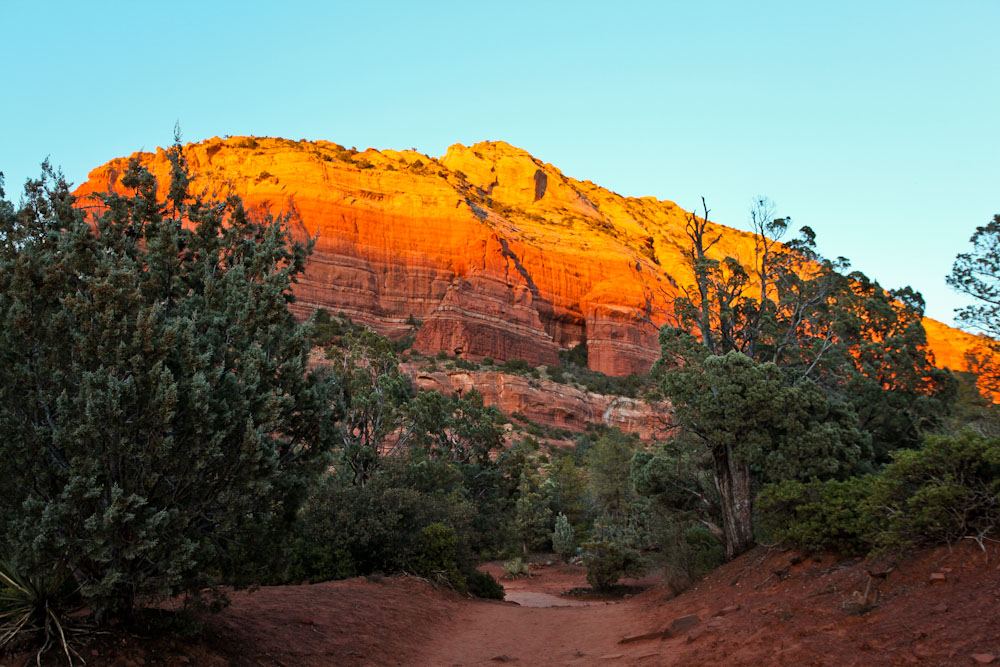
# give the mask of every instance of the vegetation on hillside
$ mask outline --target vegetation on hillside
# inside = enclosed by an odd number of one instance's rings
[[[800,548],[866,554],[963,539],[992,540],[1000,526],[1000,418],[971,382],[935,368],[926,347],[921,296],[908,289],[892,290],[817,254],[811,230],[781,246],[788,224],[761,201],[753,213],[757,253],[749,269],[734,258],[715,259],[708,217],[688,216],[689,262],[696,282],[674,302],[676,320],[660,332],[662,358],[647,377],[610,378],[588,370],[585,344],[562,352],[561,365],[534,369],[522,360],[474,362],[442,356],[427,362],[460,368],[488,367],[610,394],[667,397],[673,405],[671,439],[651,444],[603,424],[580,433],[547,430],[516,413],[509,420],[473,390],[450,396],[416,389],[398,364],[413,340],[393,341],[322,309],[298,324],[287,307],[311,246],[293,243],[282,220],[250,215],[235,196],[219,202],[192,194],[181,150],[169,150],[173,171],[166,199],[159,199],[156,180],[134,160],[122,178],[123,193],[105,193],[93,208],[77,208],[66,182],[46,166],[17,207],[0,197],[0,459],[0,638],[37,630],[72,656],[72,631],[86,609],[96,625],[130,620],[139,607],[173,596],[222,605],[221,587],[308,581],[404,572],[477,596],[503,597],[499,583],[475,569],[483,559],[512,558],[511,572],[522,572],[524,555],[541,549],[584,564],[593,587],[605,590],[651,566],[662,567],[677,589],[765,537]],[[960,256],[950,282],[984,302],[962,316],[990,331],[995,315],[999,218],[973,236],[974,252]],[[326,358],[314,368],[307,363],[315,346]],[[538,442],[547,437],[573,441],[563,448]],[[330,158],[355,160],[355,153],[338,149]],[[983,364],[980,381],[996,377]]]

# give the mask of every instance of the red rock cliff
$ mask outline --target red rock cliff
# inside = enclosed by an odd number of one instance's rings
[[[423,321],[415,345],[424,354],[444,349],[471,359],[521,357],[536,365],[555,363],[558,351],[586,340],[591,368],[614,376],[645,371],[658,356],[657,329],[665,322],[678,284],[690,283],[691,275],[683,260],[685,212],[669,201],[623,197],[586,181],[575,181],[520,149],[499,141],[453,147],[439,160],[411,151],[347,151],[331,142],[298,142],[281,139],[215,138],[184,148],[197,187],[220,193],[236,191],[249,206],[291,215],[292,230],[300,237],[317,237],[316,250],[297,289],[297,308],[302,316],[321,306],[345,314],[390,336],[404,334],[410,315]],[[928,320],[928,338],[939,365],[964,369],[964,353],[976,338]],[[117,186],[128,160],[120,157],[93,171],[77,192],[79,196]],[[752,259],[752,236],[720,225],[723,236],[713,253]],[[163,149],[137,155],[166,186],[169,165]]]

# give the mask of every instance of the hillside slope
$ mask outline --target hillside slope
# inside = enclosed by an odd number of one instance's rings
[[[300,238],[317,237],[316,251],[297,289],[297,308],[302,316],[319,307],[341,312],[390,336],[403,334],[411,317],[422,321],[414,347],[425,354],[443,350],[472,359],[524,358],[535,365],[556,363],[558,351],[586,341],[591,368],[613,376],[645,371],[658,356],[657,329],[666,322],[679,285],[690,284],[692,276],[683,258],[685,212],[671,201],[623,197],[587,181],[574,180],[522,150],[502,142],[486,142],[467,147],[456,144],[439,160],[411,151],[351,151],[329,142],[236,137],[186,145],[184,153],[196,177],[195,187],[221,194],[235,191],[252,207],[291,215],[293,229]],[[928,340],[939,365],[964,370],[966,353],[976,337],[927,319]],[[118,186],[128,158],[118,158],[92,171],[76,194],[84,195]],[[754,254],[750,234],[718,225],[723,237],[712,253],[750,260]],[[166,184],[169,165],[165,151],[135,154]]]

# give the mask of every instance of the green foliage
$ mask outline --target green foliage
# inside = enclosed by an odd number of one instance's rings
[[[297,526],[289,570],[281,579],[293,581],[309,580],[314,582],[377,573],[411,572],[424,546],[424,529],[433,524],[447,526],[460,538],[455,559],[457,565],[464,567],[472,562],[472,525],[475,507],[464,497],[461,474],[447,463],[426,459],[394,458],[386,461],[364,486],[351,484],[333,475],[326,476],[310,495]]]
[[[594,442],[587,452],[586,461],[589,473],[588,485],[590,494],[598,512],[612,516],[624,512],[633,496],[629,474],[632,458],[639,444],[638,438],[631,434],[626,434],[618,428],[609,429]]]
[[[558,354],[561,361],[565,364],[572,364],[582,368],[588,367],[588,350],[586,341],[584,341],[567,350],[560,350]]]
[[[553,511],[560,514],[565,514],[571,525],[579,524],[585,520],[587,509],[587,479],[580,467],[578,467],[573,457],[558,450],[552,461],[544,466],[543,470],[544,480],[542,484],[542,492],[549,500]]]
[[[709,226],[707,205],[701,217],[689,213],[685,230],[691,242],[686,255],[696,283],[674,301],[675,327],[661,330],[662,359],[652,370],[676,408],[677,424],[704,440],[711,453],[728,553],[735,556],[753,544],[751,505],[754,485],[766,480],[840,478],[884,464],[893,448],[917,446],[925,434],[942,423],[956,394],[950,373],[934,368],[922,324],[923,299],[910,288],[888,291],[859,272],[843,275],[848,260],[827,261],[816,252],[814,232],[802,227],[800,238],[783,244],[777,242],[787,230],[789,219],[774,217],[771,203],[761,197],[751,212],[755,249],[751,266],[711,251],[721,237]],[[735,374],[718,373],[725,367]]]
[[[415,574],[431,578],[446,583],[458,592],[464,592],[467,587],[466,579],[459,571],[456,561],[457,555],[458,537],[453,527],[436,522],[422,529],[419,545],[412,567]]]
[[[468,590],[470,593],[480,598],[502,600],[505,598],[505,589],[496,579],[492,574],[473,569],[467,576]]]
[[[403,428],[409,417],[407,408],[413,392],[411,379],[399,370],[399,361],[389,340],[365,328],[357,335],[349,334],[344,340],[345,350],[338,356],[333,373],[341,389],[337,397],[337,407],[343,415],[340,432],[342,445],[339,451],[339,461],[350,469],[352,483],[364,485],[377,469],[385,456],[406,444],[409,432]]]
[[[588,353],[585,341],[568,350],[559,350],[559,357],[563,365],[547,367],[547,376],[553,381],[565,384],[577,384],[592,392],[608,395],[626,396],[634,398],[651,388],[648,379],[635,373],[622,377],[613,377],[588,368]]]
[[[973,330],[986,334],[989,338],[969,354],[970,368],[979,375],[979,384],[982,389],[995,393],[1000,391],[1000,341],[1000,214],[996,214],[987,225],[978,227],[970,239],[972,251],[956,256],[951,273],[945,280],[953,289],[972,298],[973,302],[957,311],[957,321]]]
[[[485,405],[481,395],[474,389],[460,395],[446,396],[436,392],[419,392],[408,407],[413,435],[410,447],[424,453],[432,459],[447,462],[460,473],[463,491],[474,504],[476,510],[470,548],[476,551],[498,552],[509,542],[508,525],[520,481],[520,473],[524,464],[522,452],[504,447],[503,417],[495,407]]]
[[[764,529],[774,538],[802,549],[828,549],[847,554],[864,554],[874,548],[880,551],[954,542],[966,536],[981,540],[996,534],[1000,525],[1000,441],[967,431],[954,436],[930,436],[922,449],[896,451],[893,462],[879,475],[839,481],[788,482],[764,488],[758,503]]]
[[[723,356],[713,356],[685,332],[666,328],[660,333],[665,363],[673,366],[658,369],[663,390],[674,404],[674,422],[699,439],[711,457],[727,553],[731,558],[753,545],[752,502],[755,481],[845,477],[862,468],[868,452],[871,436],[859,428],[856,415],[849,405],[829,395],[808,378],[792,381],[773,363],[761,364],[734,350]]]
[[[556,518],[554,530],[551,537],[553,548],[555,552],[562,556],[564,561],[567,560],[576,553],[575,534],[573,528],[565,514],[559,513]]]
[[[790,385],[776,365],[758,363],[738,352],[731,352],[721,357],[710,356],[690,360],[685,366],[676,366],[663,374],[664,391],[675,404],[675,420],[708,444],[709,450],[731,450],[737,460],[753,465],[764,480],[846,477],[857,469],[868,450],[870,439],[859,427],[854,412],[844,403],[830,397],[809,379]]]
[[[681,430],[670,441],[663,443],[655,450],[638,450],[631,460],[631,479],[636,492],[651,499],[654,504],[654,510],[664,515],[672,515],[682,522],[696,521],[705,525],[712,526],[718,535],[722,532],[718,527],[722,521],[717,488],[714,483],[711,454],[700,441],[686,431]]]
[[[841,362],[834,381],[832,377],[820,377],[816,380],[834,390],[852,405],[858,417],[860,427],[871,435],[872,449],[869,459],[877,466],[890,462],[889,452],[896,449],[919,447],[924,436],[940,426],[947,416],[956,397],[956,380],[949,372],[935,367],[927,351],[926,335],[923,325],[924,302],[921,296],[909,288],[887,291],[858,271],[850,275],[850,289],[838,298],[839,337]]]
[[[307,371],[310,341],[289,310],[294,279],[303,270],[309,247],[293,243],[283,221],[251,216],[236,197],[212,202],[188,193],[189,178],[179,145],[167,152],[173,164],[167,200],[157,199],[157,180],[133,159],[120,180],[125,194],[105,194],[90,214],[76,208],[66,182],[46,166],[41,180],[28,182],[20,210],[0,206],[0,461],[0,531],[20,569],[32,576],[61,563],[73,572],[90,607],[101,618],[129,616],[138,599],[197,591],[221,581],[236,583],[261,576],[250,569],[267,560],[313,479],[328,463],[326,453],[335,436],[334,386],[326,376]]]
[[[950,543],[967,536],[982,538],[995,535],[1000,528],[1000,440],[966,431],[954,436],[932,436],[927,438],[922,449],[896,452],[892,463],[885,468],[872,494],[870,503],[873,513],[886,523],[876,541],[881,548],[907,547],[913,545]]]
[[[827,550],[847,555],[864,555],[872,549],[873,531],[876,530],[868,500],[876,484],[876,476],[864,476],[841,481],[835,480],[802,482],[791,480],[765,486],[758,498],[757,508],[761,516],[761,528],[769,538],[805,551]]]
[[[645,571],[646,563],[639,553],[633,549],[611,542],[589,542],[583,545],[584,553],[584,562],[587,572],[587,580],[591,587],[599,591],[608,591],[623,577],[634,577],[641,576]]]
[[[345,341],[345,337],[350,336],[356,338],[366,330],[364,326],[353,323],[346,315],[332,316],[326,309],[320,308],[315,311],[309,327],[309,337],[317,346],[343,348],[349,344]],[[328,357],[335,359],[341,354],[342,349],[328,351]]]
[[[534,549],[545,549],[549,544],[552,522],[552,512],[545,497],[540,491],[540,477],[531,470],[526,469],[521,472],[517,498],[515,505],[513,521],[515,534],[522,544],[522,550],[525,554]]]
[[[688,571],[695,577],[702,576],[721,566],[726,560],[724,546],[712,533],[703,526],[691,525],[684,531],[682,547],[684,551],[684,558],[688,565]]]
[[[505,361],[500,367],[502,371],[514,374],[527,375],[536,370],[536,369],[525,360],[520,358],[512,358]]]

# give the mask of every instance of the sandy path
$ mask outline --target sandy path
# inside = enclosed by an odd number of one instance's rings
[[[659,641],[618,644],[623,636],[652,631],[651,619],[642,617],[642,608],[632,600],[607,601],[589,600],[559,596],[565,590],[586,585],[583,568],[557,565],[550,567],[535,567],[535,577],[503,580],[509,600],[520,602],[470,601],[459,615],[435,630],[433,638],[414,659],[417,666],[436,667],[495,665],[507,662],[528,665],[663,664],[664,658],[656,659],[658,650],[667,647]],[[484,569],[499,577],[503,574],[499,564],[489,564]],[[650,581],[636,582],[648,585],[657,580],[653,576]]]
[[[455,666],[494,665],[505,662],[517,662],[523,665],[579,665],[598,664],[606,661],[610,664],[657,664],[661,662],[655,659],[660,642],[642,642],[624,645],[618,644],[619,640],[632,629],[640,633],[647,629],[631,604],[619,603],[572,607],[532,608],[497,602],[481,602],[470,606],[460,621],[443,627],[431,645],[415,664],[425,666]]]

